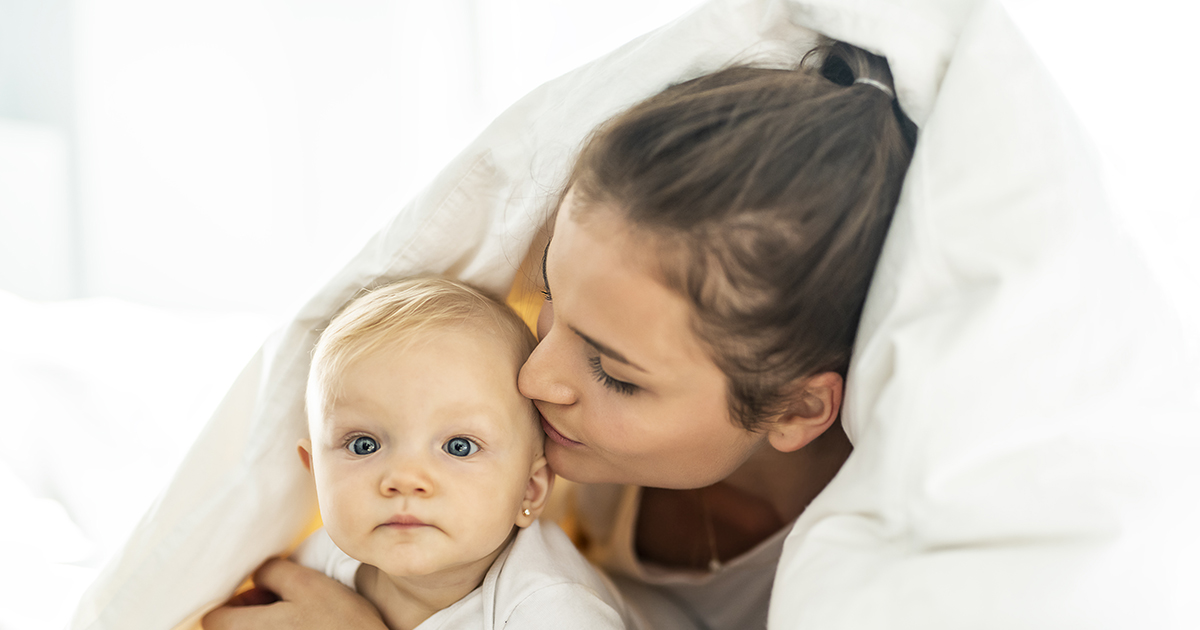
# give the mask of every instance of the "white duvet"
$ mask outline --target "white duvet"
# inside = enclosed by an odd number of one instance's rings
[[[315,498],[293,452],[304,429],[302,393],[314,331],[359,288],[417,272],[445,273],[504,294],[584,135],[602,119],[670,84],[737,59],[798,57],[820,32],[888,56],[902,106],[921,128],[918,146],[867,305],[852,365],[843,420],[856,449],[839,476],[799,519],[786,544],[772,599],[771,629],[1199,628],[1197,466],[1188,461],[1197,443],[1197,414],[1180,354],[1180,334],[1106,208],[1093,155],[1055,87],[998,5],[990,0],[719,0],[531,93],[500,117],[263,348],[234,385],[166,491],[79,604],[73,629],[171,629],[225,598],[265,557],[282,552],[308,524]]]

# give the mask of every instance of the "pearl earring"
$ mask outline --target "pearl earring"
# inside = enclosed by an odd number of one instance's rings
[[[527,508],[526,507],[523,511],[523,515],[526,516],[531,516],[531,513],[529,509]]]

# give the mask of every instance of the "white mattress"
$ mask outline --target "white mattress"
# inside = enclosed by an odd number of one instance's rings
[[[420,271],[457,276],[503,294],[580,142],[597,122],[669,84],[764,50],[795,59],[820,32],[885,54],[892,65],[902,106],[921,127],[920,141],[867,305],[850,373],[844,420],[856,450],[840,474],[799,520],[786,544],[772,600],[770,628],[1200,628],[1197,593],[1197,466],[1190,461],[1198,440],[1193,378],[1181,357],[1181,333],[1107,209],[1093,154],[1059,93],[1001,8],[992,0],[716,0],[693,13],[535,91],[508,110],[385,228],[251,361],[195,444],[166,492],[82,600],[71,627],[81,629],[166,629],[224,598],[265,557],[283,551],[305,526],[314,504],[307,478],[295,463],[294,444],[303,432],[302,393],[313,332],[358,288]]]

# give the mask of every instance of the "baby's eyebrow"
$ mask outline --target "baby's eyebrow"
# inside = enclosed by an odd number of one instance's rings
[[[320,433],[325,437],[332,441],[339,439],[341,436],[354,430],[355,428],[335,422],[328,422],[322,426]]]

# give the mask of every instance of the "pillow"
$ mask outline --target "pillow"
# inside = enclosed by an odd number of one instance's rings
[[[359,289],[418,272],[447,273],[502,296],[548,213],[574,154],[589,131],[607,117],[677,81],[767,53],[775,60],[796,60],[823,33],[886,55],[891,63],[901,104],[923,132],[868,303],[849,379],[844,421],[857,449],[833,483],[806,511],[787,540],[773,595],[770,628],[1160,627],[1184,613],[1181,596],[1196,585],[1171,572],[1197,559],[1181,512],[1162,499],[1191,479],[1182,454],[1183,407],[1173,376],[1172,333],[1137,261],[1106,214],[1091,154],[1057,92],[996,3],[934,0],[718,0],[534,91],[503,114],[388,225],[263,348],[234,385],[166,491],[80,603],[72,628],[170,628],[224,599],[264,558],[284,551],[305,529],[315,504],[308,478],[296,463],[295,443],[305,432],[302,397],[311,344],[330,315]]]
[[[1188,503],[1197,496],[1196,419],[1190,375],[1181,356],[1184,335],[1106,206],[1097,161],[1073,114],[998,3],[974,2],[960,21],[928,20],[900,36],[885,3],[857,2],[854,19],[829,19],[825,33],[864,45],[877,44],[904,69],[886,38],[913,36],[943,48],[942,74],[866,305],[847,382],[844,423],[856,450],[832,484],[807,508],[788,538],[773,591],[770,628],[1196,628],[1197,510]]]

